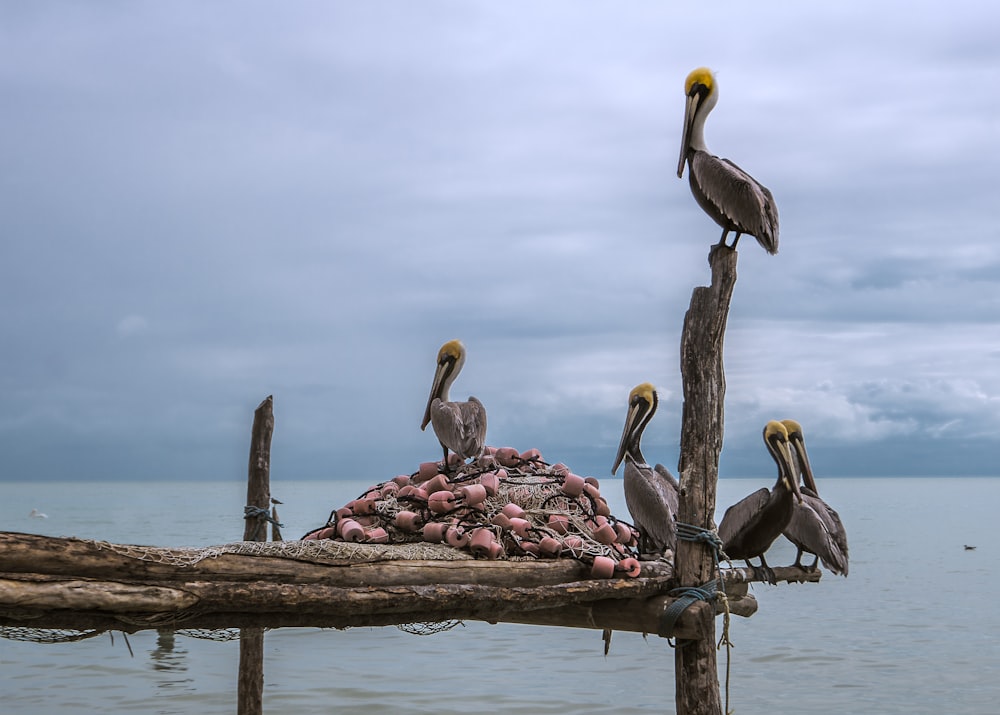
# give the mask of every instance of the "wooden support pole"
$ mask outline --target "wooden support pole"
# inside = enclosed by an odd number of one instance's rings
[[[684,322],[680,352],[684,399],[679,463],[680,487],[678,521],[705,529],[713,529],[719,458],[723,441],[725,380],[723,360],[723,343],[730,302],[736,278],[737,251],[724,247],[713,247],[709,255],[712,278],[711,287],[695,287]],[[698,628],[705,636],[696,640],[679,642],[675,651],[676,709],[677,715],[721,715],[721,707],[716,654],[714,608],[697,608]],[[703,543],[679,540],[674,571],[680,586],[702,586],[713,579],[715,563],[710,548]]]
[[[248,470],[247,507],[259,511],[246,514],[245,520],[244,541],[267,541],[267,520],[258,515],[262,509],[264,515],[269,514],[270,498],[269,475],[271,439],[274,425],[272,396],[268,396],[255,410],[252,431]],[[263,715],[263,652],[264,630],[258,627],[240,629],[240,657],[238,683],[238,715]]]

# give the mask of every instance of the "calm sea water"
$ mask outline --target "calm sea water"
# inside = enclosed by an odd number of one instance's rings
[[[1000,705],[1000,613],[994,598],[1000,587],[1000,553],[995,536],[1000,479],[825,479],[820,483],[825,499],[840,511],[851,541],[851,573],[847,579],[826,574],[819,584],[753,587],[761,608],[751,619],[733,618],[730,704],[739,715],[782,713],[948,713],[952,715],[997,713]],[[644,713],[673,711],[673,653],[665,639],[616,632],[610,655],[604,658],[599,631],[470,622],[433,636],[413,636],[394,628],[334,630],[283,629],[266,632],[264,711],[302,715],[358,709],[368,713]],[[65,713],[234,713],[239,644],[145,631],[127,637],[132,655],[121,633],[68,644],[39,644],[0,639],[0,711],[19,715]],[[163,546],[206,546],[240,539],[246,486],[236,482],[210,483],[1,483],[0,529]],[[360,494],[369,482],[274,482],[272,492],[280,500],[286,538],[295,538],[325,521],[329,510]],[[719,483],[719,504],[728,505],[764,483],[730,478]],[[602,489],[616,514],[627,516],[619,480],[602,480]],[[780,539],[768,554],[771,565],[791,563],[795,549]],[[46,520],[28,517],[33,507],[49,515]]]

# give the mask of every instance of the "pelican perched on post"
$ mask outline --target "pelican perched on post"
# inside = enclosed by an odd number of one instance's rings
[[[449,449],[463,460],[478,457],[483,451],[487,426],[486,410],[477,398],[470,396],[466,402],[449,402],[449,388],[465,363],[466,353],[464,345],[458,340],[452,340],[445,343],[438,352],[437,366],[421,426],[423,431],[430,422],[444,452],[444,462],[447,469]]]
[[[675,517],[678,507],[678,482],[665,467],[659,464],[652,468],[647,464],[641,452],[640,443],[643,431],[654,415],[658,405],[658,396],[653,384],[643,382],[630,391],[627,416],[620,443],[612,470],[613,475],[624,458],[624,490],[626,503],[647,553],[655,552],[661,554],[667,549],[676,549]]]
[[[819,561],[833,574],[848,575],[848,548],[846,532],[838,513],[820,498],[806,450],[801,425],[793,420],[783,420],[782,424],[786,427],[797,466],[797,470],[803,481],[801,489],[802,502],[795,504],[791,520],[783,533],[798,549],[794,565],[800,567],[803,553],[810,553],[816,556],[812,564],[804,569],[814,571]]]
[[[730,559],[742,559],[768,582],[775,585],[777,579],[765,560],[764,554],[786,527],[791,519],[795,501],[803,501],[792,463],[787,428],[780,422],[771,420],[764,427],[763,436],[766,447],[778,466],[778,478],[772,490],[761,488],[728,508],[718,528],[718,534],[723,543],[723,550]],[[761,564],[759,568],[750,563],[750,558],[760,557]]]
[[[677,176],[681,179],[686,161],[689,168],[689,184],[698,204],[723,230],[719,245],[724,245],[729,231],[736,231],[736,236],[731,246],[734,250],[740,237],[743,233],[755,236],[762,247],[771,255],[778,252],[778,213],[771,192],[738,166],[727,159],[722,159],[709,153],[704,138],[704,126],[707,116],[718,102],[718,85],[712,72],[706,68],[697,68],[689,74],[685,82],[686,104]]]

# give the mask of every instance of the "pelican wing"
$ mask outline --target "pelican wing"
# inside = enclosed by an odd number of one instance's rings
[[[755,236],[760,244],[770,253],[777,253],[779,228],[777,211],[771,192],[733,162],[719,158],[704,151],[694,151],[690,155],[691,180],[696,183],[696,188],[710,205],[710,214],[722,225],[731,224],[737,231]]]
[[[676,545],[675,515],[676,511],[676,492],[674,492],[674,508],[670,507],[669,489],[664,485],[662,476],[644,464],[637,464],[629,458],[626,463],[624,473],[624,490],[627,506],[636,526],[649,541],[652,549],[660,553],[667,549],[674,549]]]
[[[844,538],[843,550],[830,526],[831,522],[828,512],[832,511],[823,500],[812,494],[803,493],[803,502],[795,504],[791,519],[783,532],[790,541],[803,551],[817,555],[828,570],[835,574],[847,575],[848,563],[846,548],[846,536],[841,529],[841,534]],[[838,515],[835,523],[840,524]]]
[[[431,404],[430,410],[433,429],[442,445],[464,459],[480,456],[485,445],[487,421],[485,408],[477,398],[471,396],[467,402],[447,402],[436,398]]]
[[[679,484],[676,478],[661,464],[656,464],[653,469],[654,477],[654,482],[658,490],[663,496],[672,515],[676,516],[679,508]]]
[[[766,488],[761,488],[729,507],[726,511],[718,527],[719,536],[723,543],[723,548],[731,558],[744,558],[738,546],[740,539],[759,518],[761,512],[767,504],[771,496],[771,492]],[[729,553],[730,545],[737,554]]]

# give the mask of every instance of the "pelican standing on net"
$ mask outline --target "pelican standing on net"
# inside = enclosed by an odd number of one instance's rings
[[[735,249],[741,234],[753,235],[768,253],[776,254],[778,250],[778,212],[771,192],[731,161],[714,156],[708,151],[704,137],[704,125],[707,117],[718,101],[718,85],[712,72],[706,68],[697,68],[689,74],[685,83],[686,104],[677,176],[682,178],[685,162],[689,168],[689,184],[698,204],[723,230],[719,245],[725,246],[728,234],[733,230],[736,234],[731,248]]]
[[[718,534],[723,543],[723,550],[730,559],[741,559],[761,577],[769,583],[776,584],[775,575],[765,560],[764,554],[786,527],[791,519],[795,501],[802,500],[789,449],[787,428],[780,422],[772,420],[767,423],[763,431],[765,445],[778,467],[778,478],[772,490],[761,488],[728,508],[718,528]],[[750,563],[750,559],[759,557],[762,564],[759,568]]]
[[[466,357],[465,346],[458,340],[452,340],[445,343],[438,352],[437,366],[421,426],[423,431],[430,422],[444,452],[444,462],[447,469],[449,449],[463,460],[480,456],[484,450],[487,425],[486,409],[478,399],[471,396],[464,402],[449,402],[449,388],[463,367]]]
[[[641,543],[647,553],[662,554],[666,549],[674,550],[676,546],[676,533],[675,518],[678,507],[678,482],[666,468],[659,464],[652,468],[647,464],[641,452],[640,441],[645,428],[655,414],[658,404],[658,396],[653,384],[643,382],[630,392],[627,417],[612,471],[614,475],[624,458],[624,491],[627,507],[640,534]]]
[[[798,472],[804,482],[801,488],[802,502],[794,505],[792,517],[783,533],[798,549],[794,565],[810,571],[815,570],[819,561],[833,574],[847,576],[849,562],[846,532],[838,513],[820,497],[805,447],[801,425],[795,420],[783,420],[782,424],[786,427]],[[811,566],[802,567],[801,560],[804,553],[814,554],[815,558]]]

